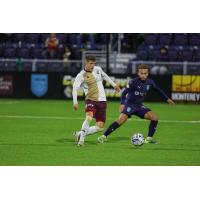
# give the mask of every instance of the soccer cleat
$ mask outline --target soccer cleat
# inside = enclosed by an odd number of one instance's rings
[[[146,138],[144,143],[146,144],[150,144],[148,143],[153,144],[158,144],[160,143],[154,140],[153,139],[152,137],[148,137]]]
[[[75,144],[78,144],[80,137],[80,130],[78,133],[77,131],[73,133],[74,138],[75,140]]]
[[[103,136],[98,137],[98,141],[101,143],[105,143],[103,142],[107,141],[107,137],[105,135],[101,135]]]

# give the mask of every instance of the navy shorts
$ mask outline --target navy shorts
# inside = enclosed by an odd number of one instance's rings
[[[152,110],[148,108],[147,108],[144,106],[137,106],[129,105],[125,105],[125,107],[123,111],[121,112],[127,115],[128,117],[132,117],[130,116],[135,115],[141,118],[144,118],[144,115],[148,112]]]

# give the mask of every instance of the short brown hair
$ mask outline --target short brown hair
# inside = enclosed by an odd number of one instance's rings
[[[87,55],[86,58],[87,61],[94,61],[95,62],[96,61],[96,57],[92,55]]]
[[[149,68],[148,65],[144,64],[140,64],[137,69],[139,71],[141,69],[148,69],[149,72]]]

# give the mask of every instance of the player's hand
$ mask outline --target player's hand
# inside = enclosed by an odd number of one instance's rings
[[[167,103],[173,105],[175,104],[173,100],[169,99],[167,99]]]
[[[79,104],[74,104],[73,106],[74,110],[78,110],[79,106]]]
[[[119,86],[117,85],[113,88],[118,92],[122,91],[121,90]]]
[[[119,110],[120,114],[124,109],[125,105],[121,104]]]

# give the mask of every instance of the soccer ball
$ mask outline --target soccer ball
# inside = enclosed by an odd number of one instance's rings
[[[140,146],[144,144],[144,139],[145,141],[144,136],[142,133],[136,133],[132,135],[131,139],[131,143],[135,146]]]

